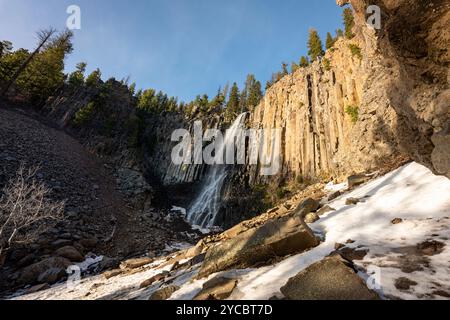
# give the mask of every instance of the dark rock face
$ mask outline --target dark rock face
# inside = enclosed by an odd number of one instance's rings
[[[281,288],[281,292],[290,300],[375,300],[379,299],[376,293],[369,290],[363,280],[357,274],[349,262],[344,260],[338,256],[327,258],[309,267],[294,277],[290,279],[286,285]]]
[[[261,227],[248,230],[231,239],[225,241],[209,249],[206,255],[205,260],[199,273],[199,277],[205,277],[213,273],[232,268],[243,268],[252,266],[259,263],[267,263],[274,258],[302,252],[318,245],[318,241],[310,229],[297,215],[293,217],[286,217],[276,220],[272,220],[266,223]]]

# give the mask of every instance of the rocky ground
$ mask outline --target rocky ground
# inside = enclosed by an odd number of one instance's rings
[[[192,299],[198,300],[213,299],[290,299],[294,300],[311,299],[450,299],[449,261],[450,255],[450,183],[445,177],[437,176],[426,168],[416,163],[409,163],[389,173],[377,173],[350,177],[343,184],[314,185],[278,207],[257,218],[244,222],[220,235],[208,237],[193,247],[155,259],[147,257],[125,261],[118,268],[93,277],[86,277],[69,289],[65,282],[32,294],[20,291],[10,298],[23,299],[135,299],[139,300]]]
[[[166,210],[148,207],[139,209],[131,199],[150,191],[142,176],[126,168],[117,171],[109,164],[99,160],[91,154],[76,140],[67,134],[43,123],[41,119],[30,110],[7,109],[2,106],[0,110],[0,183],[1,188],[12,178],[21,164],[27,168],[39,166],[37,179],[52,190],[51,197],[55,200],[62,200],[66,202],[64,219],[54,228],[43,234],[37,243],[17,248],[11,251],[0,273],[0,291],[38,283],[46,283],[46,279],[53,283],[66,273],[61,271],[57,277],[53,276],[38,280],[43,270],[52,268],[60,271],[69,265],[84,260],[85,256],[105,255],[100,269],[106,269],[117,266],[119,261],[131,257],[146,254],[153,256],[161,254],[170,244],[195,240],[198,235],[190,229],[183,219],[173,214],[169,216]],[[135,187],[130,191],[130,184]]]

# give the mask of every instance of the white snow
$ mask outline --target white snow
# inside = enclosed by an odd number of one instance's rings
[[[411,163],[382,177],[376,179],[332,201],[329,206],[335,209],[310,226],[315,232],[324,236],[322,244],[308,252],[290,257],[276,264],[256,269],[234,270],[222,273],[240,280],[230,299],[268,299],[274,296],[281,296],[280,289],[292,277],[312,264],[321,260],[333,251],[336,243],[345,243],[350,239],[354,241],[349,247],[362,247],[370,251],[363,261],[355,261],[361,275],[383,298],[420,299],[438,299],[443,297],[436,294],[437,290],[450,292],[450,218],[450,180],[444,177],[434,175],[430,170],[416,163]],[[58,286],[46,291],[23,297],[27,299],[94,299],[102,298],[145,299],[158,287],[156,286],[141,291],[138,287],[140,282],[160,272],[153,268],[139,274],[120,276],[107,280],[97,277],[86,279],[70,293],[64,286]],[[442,253],[428,258],[428,264],[422,264],[422,270],[409,273],[402,272],[401,267],[412,257],[408,252],[418,244],[431,239],[441,242],[446,245]],[[211,275],[208,279],[194,280],[199,265],[187,272],[182,270],[173,282],[182,288],[172,295],[172,299],[191,299],[201,290],[203,283],[216,275]],[[395,288],[394,282],[402,276],[418,283],[406,291],[401,291]],[[362,199],[360,204],[348,206],[344,203],[349,197]],[[347,186],[341,185],[337,186],[329,184],[327,190],[342,190]],[[102,284],[88,296],[83,296],[97,282]],[[390,222],[396,218],[402,218],[403,222],[395,225]],[[163,262],[155,262],[155,267]]]

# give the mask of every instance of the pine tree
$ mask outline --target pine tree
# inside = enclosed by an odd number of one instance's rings
[[[344,37],[344,33],[342,29],[340,28],[339,27],[336,31],[336,41],[339,37],[340,38]]]
[[[322,42],[318,33],[316,29],[310,29],[309,33],[308,48],[309,49],[308,53],[312,62],[316,60],[319,57],[323,57],[324,53]]]
[[[355,36],[353,32],[353,28],[355,24],[354,19],[353,12],[351,8],[347,8],[343,10],[343,15],[345,30],[345,36],[347,39],[351,39]]]
[[[85,80],[84,78],[84,74],[86,70],[87,64],[88,63],[82,62],[81,62],[76,65],[76,71],[75,71],[69,75],[68,80],[69,85],[73,87],[77,88],[83,85]]]
[[[86,85],[89,87],[96,87],[100,83],[102,74],[100,70],[98,68],[92,72],[86,79]]]
[[[299,65],[295,62],[293,61],[291,65],[291,72],[294,73],[299,69]]]
[[[300,60],[300,62],[299,67],[304,68],[305,68],[309,66],[309,61],[307,57],[303,56],[302,56]]]
[[[233,83],[233,85],[231,89],[226,111],[226,118],[227,122],[229,122],[233,121],[236,116],[238,115],[240,103],[240,96],[239,89],[237,85],[237,83]]]
[[[327,50],[331,49],[334,45],[335,43],[335,41],[332,36],[330,32],[327,33],[326,44],[326,48]]]
[[[248,109],[248,110],[252,111],[260,102],[263,96],[261,84],[260,82],[255,80],[250,87],[250,88],[247,101]]]

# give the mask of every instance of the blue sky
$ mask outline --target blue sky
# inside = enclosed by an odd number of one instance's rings
[[[35,31],[50,26],[63,30],[68,16],[66,10],[69,5],[76,4],[82,9],[82,29],[75,31],[74,51],[66,62],[67,71],[72,71],[77,62],[84,61],[88,62],[88,72],[98,67],[102,70],[104,79],[114,76],[119,79],[129,76],[141,88],[156,88],[187,102],[200,93],[206,93],[213,97],[219,87],[235,81],[242,85],[248,73],[254,73],[264,86],[272,73],[279,70],[282,61],[291,62],[306,53],[307,34],[310,27],[317,27],[324,41],[327,31],[332,31],[341,26],[341,9],[331,0],[308,1],[294,0],[123,0],[0,0],[0,39],[13,41],[15,47],[33,48],[35,44]]]

